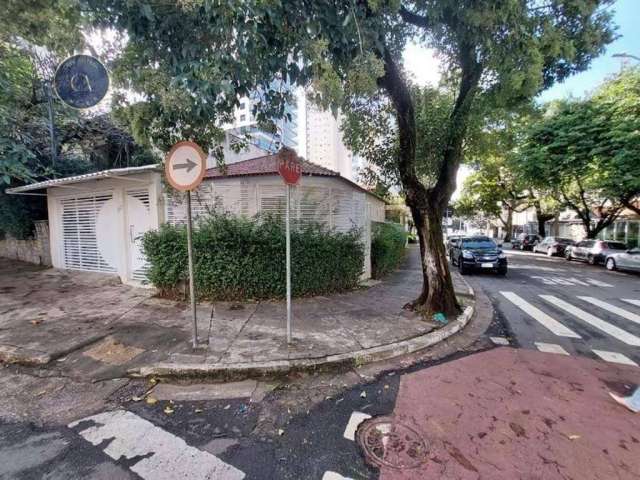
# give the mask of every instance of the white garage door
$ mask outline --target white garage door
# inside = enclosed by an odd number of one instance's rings
[[[113,223],[106,221],[111,217],[115,215],[116,211],[112,192],[94,195],[60,199],[62,215],[63,250],[65,268],[80,270],[102,272],[116,272],[116,264],[114,260],[118,257],[107,250],[115,246],[108,246],[107,239],[99,239],[96,227],[101,216],[102,223],[111,223],[110,228],[114,232]]]

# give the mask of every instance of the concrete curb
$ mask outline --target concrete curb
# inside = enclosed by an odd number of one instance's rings
[[[132,377],[200,377],[228,379],[235,379],[251,377],[284,374],[294,371],[317,370],[331,367],[360,365],[377,361],[386,360],[403,355],[414,353],[432,346],[448,338],[463,329],[475,314],[475,292],[464,279],[469,292],[456,292],[460,296],[469,297],[473,299],[472,305],[466,306],[463,312],[454,321],[439,329],[416,337],[388,344],[346,353],[312,358],[257,362],[235,363],[185,363],[163,362],[129,370],[128,375]]]
[[[92,336],[81,341],[63,348],[50,352],[43,352],[27,348],[3,344],[0,344],[0,361],[9,364],[14,364],[26,366],[43,366],[48,364],[53,361],[99,341],[110,334],[106,333]]]

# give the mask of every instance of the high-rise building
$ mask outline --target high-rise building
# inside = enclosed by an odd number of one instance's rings
[[[226,134],[223,146],[226,163],[231,163],[277,152],[283,145],[298,151],[298,103],[295,97],[292,102],[285,105],[285,115],[281,118],[273,120],[275,125],[275,132],[266,131],[260,128],[252,112],[255,104],[263,101],[261,93],[257,91],[246,97],[241,99],[239,107],[235,110],[233,123],[222,126]],[[272,88],[285,89],[290,92],[290,87],[283,82],[277,80],[272,83]],[[242,144],[249,143],[239,151],[233,148],[234,144]]]
[[[341,128],[342,117],[339,113],[336,118],[331,111],[323,110],[307,101],[305,111],[306,160],[338,172],[342,176],[350,180],[354,180],[353,154],[344,143]]]

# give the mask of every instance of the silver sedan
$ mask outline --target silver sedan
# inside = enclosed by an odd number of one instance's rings
[[[621,252],[611,253],[606,256],[605,265],[608,270],[629,270],[640,271],[640,248],[634,248]]]

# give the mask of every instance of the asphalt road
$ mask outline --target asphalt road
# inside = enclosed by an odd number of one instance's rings
[[[96,416],[82,417],[66,425],[37,425],[29,418],[8,420],[0,414],[0,479],[67,479],[75,478],[119,480],[120,479],[296,480],[378,479],[378,472],[366,465],[352,435],[358,423],[369,416],[392,414],[397,400],[399,381],[404,375],[431,367],[433,363],[421,364],[403,370],[389,371],[375,381],[361,381],[337,394],[328,395],[321,385],[307,384],[309,390],[316,390],[318,401],[292,412],[286,406],[278,412],[272,426],[258,421],[261,410],[274,403],[274,396],[283,395],[283,391],[274,391],[261,403],[250,403],[248,399],[148,404],[130,398],[143,394],[147,386],[133,383],[121,394],[122,400],[104,406]],[[490,297],[495,309],[495,318],[485,335],[519,348],[553,351],[561,354],[587,356],[605,361],[640,364],[640,275],[606,271],[604,268],[528,253],[507,251],[511,268],[506,277],[478,272],[467,277],[471,284],[482,289]],[[460,351],[453,358],[464,356],[472,351]],[[300,406],[294,396],[291,410]],[[3,375],[18,375],[5,368]]]
[[[507,328],[506,340],[513,346],[572,355],[579,355],[611,361],[640,363],[640,275],[635,273],[609,272],[603,267],[527,252],[506,250],[509,262],[509,271],[506,277],[481,272],[472,274],[467,277],[470,283],[480,286],[491,299],[497,314]]]

